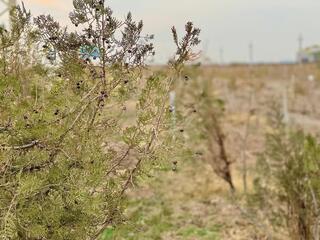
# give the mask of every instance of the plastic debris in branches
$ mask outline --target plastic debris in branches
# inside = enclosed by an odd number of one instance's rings
[[[51,61],[55,61],[56,59],[56,51],[54,49],[50,49],[49,51],[48,49],[47,55],[47,59]]]
[[[85,45],[86,46],[81,46],[80,49],[80,58],[84,60],[87,60],[91,58],[94,60],[97,60],[95,59],[100,58],[100,51],[98,47]]]
[[[57,57],[57,55],[56,51],[53,46],[45,44],[45,45],[42,46],[45,54],[46,54],[46,58],[51,62],[55,61]]]

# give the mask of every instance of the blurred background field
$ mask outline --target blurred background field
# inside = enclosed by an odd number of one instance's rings
[[[231,194],[228,185],[215,175],[210,164],[198,151],[206,147],[194,146],[194,155],[190,158],[180,159],[177,171],[172,171],[170,167],[165,167],[159,172],[155,172],[149,177],[144,178],[128,193],[129,199],[126,215],[134,222],[123,226],[115,232],[116,239],[186,239],[190,240],[239,239],[289,239],[287,229],[283,226],[274,227],[275,223],[266,217],[265,211],[261,211],[252,205],[254,191],[253,184],[256,175],[256,162],[259,155],[264,149],[265,139],[265,134],[272,130],[268,123],[268,110],[274,101],[279,102],[283,111],[288,111],[289,121],[298,129],[302,129],[318,136],[320,123],[318,103],[320,99],[319,78],[319,67],[315,64],[304,65],[266,65],[198,66],[192,67],[193,73],[186,85],[193,81],[201,81],[208,78],[213,82],[216,96],[224,100],[226,110],[223,125],[227,140],[226,149],[233,162],[232,171],[236,192]],[[248,162],[248,192],[246,196],[243,191],[242,166],[242,151]],[[180,134],[187,140],[191,137],[187,131]],[[243,143],[246,137],[246,143],[245,150]],[[287,101],[287,107],[282,104]]]

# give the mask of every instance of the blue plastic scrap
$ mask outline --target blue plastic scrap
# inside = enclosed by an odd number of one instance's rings
[[[98,47],[94,46],[90,46],[84,45],[86,46],[81,46],[80,49],[80,58],[84,60],[86,60],[90,58],[91,56],[95,61],[95,59],[100,58],[100,51]]]

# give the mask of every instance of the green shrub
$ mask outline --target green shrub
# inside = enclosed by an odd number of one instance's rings
[[[266,149],[258,163],[260,177],[256,179],[257,192],[256,197],[270,214],[273,220],[279,219],[286,223],[292,239],[316,239],[319,235],[319,217],[320,183],[319,179],[320,165],[320,145],[314,136],[304,134],[303,132],[290,129],[282,123],[282,114],[276,113],[273,123],[273,132],[268,134],[266,140]]]
[[[2,71],[0,77],[0,233],[1,239],[98,239],[102,233],[107,234],[104,230],[123,222],[123,203],[126,197],[125,192],[135,181],[165,160],[169,150],[174,149],[174,142],[169,134],[168,93],[183,63],[187,60],[199,32],[190,22],[186,27],[186,35],[170,69],[164,72],[148,72],[149,77],[145,78],[142,71],[147,57],[154,52],[150,37],[142,35],[143,24],[134,22],[130,13],[123,22],[113,17],[111,9],[105,6],[104,1],[74,0],[74,11],[69,15],[75,26],[82,26],[82,31],[69,33],[49,16],[40,16],[35,19],[35,25],[30,20],[31,15],[22,8],[18,8],[12,11],[13,24],[11,32],[1,28],[0,35],[1,61]],[[93,46],[99,49],[100,56],[97,60],[92,57],[84,58],[79,55],[79,49],[83,46]],[[49,51],[47,58],[54,65],[42,64],[43,51]],[[20,54],[16,59],[12,57],[18,50]],[[126,105],[135,106],[134,109],[127,109]],[[50,55],[54,51],[57,57]]]
[[[190,149],[196,149],[195,152],[198,155],[202,155],[206,158],[206,162],[212,166],[214,173],[225,181],[229,186],[231,191],[235,191],[235,187],[232,179],[231,170],[232,162],[228,153],[228,148],[226,144],[226,138],[224,132],[223,120],[225,109],[225,104],[223,100],[217,97],[212,79],[206,77],[202,78],[195,78],[191,73],[196,71],[198,67],[184,67],[184,73],[187,73],[184,78],[180,83],[178,95],[178,109],[180,113],[180,117],[183,121],[189,137],[188,145]]]

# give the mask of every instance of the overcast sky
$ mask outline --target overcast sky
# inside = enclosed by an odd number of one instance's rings
[[[294,60],[298,46],[298,37],[300,33],[304,35],[304,45],[306,46],[320,43],[320,0],[110,0],[106,2],[114,11],[116,16],[123,17],[130,9],[135,19],[144,19],[145,27],[145,33],[154,33],[156,38],[155,42],[157,53],[157,62],[163,62],[172,55],[173,47],[170,31],[171,26],[175,25],[182,30],[185,21],[192,21],[202,29],[202,48],[214,62],[220,62],[220,49],[223,48],[223,58],[225,62],[248,61],[249,57],[248,43],[252,42],[254,46],[254,57],[255,61],[275,62],[287,60]],[[42,13],[51,14],[66,24],[70,24],[68,14],[72,6],[72,0],[24,0],[26,7],[30,9],[34,15]]]

